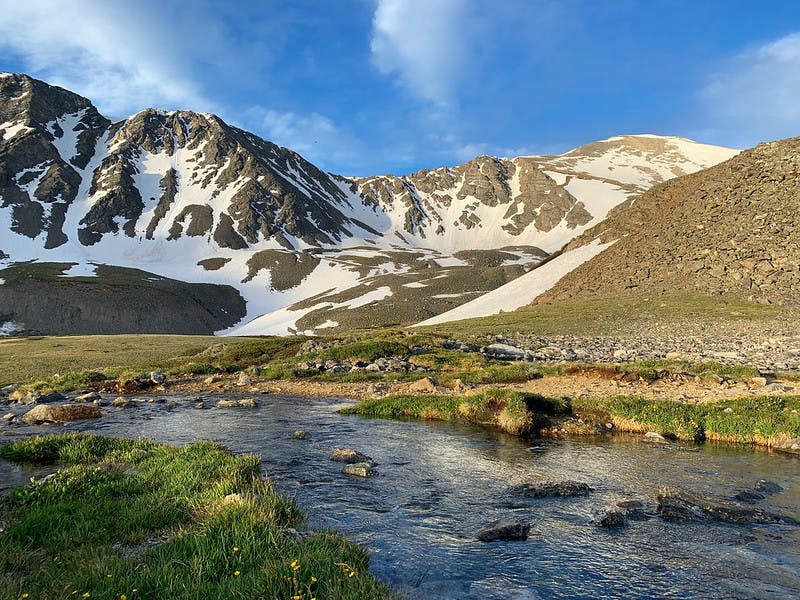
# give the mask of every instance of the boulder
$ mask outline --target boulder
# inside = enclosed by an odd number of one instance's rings
[[[131,400],[127,398],[120,396],[113,400],[111,404],[113,406],[122,408],[134,405]]]
[[[149,375],[144,375],[139,377],[127,376],[122,376],[117,380],[115,388],[118,393],[133,393],[147,389],[153,386],[154,384],[151,380]]]
[[[505,518],[489,523],[478,532],[477,539],[483,542],[489,542],[501,540],[508,541],[523,541],[527,539],[530,531],[530,523],[519,521],[513,519]]]
[[[68,400],[68,399],[65,395],[58,392],[52,392],[36,396],[34,402],[38,404],[44,403],[61,402]]]
[[[4,415],[3,414],[2,420],[7,422],[11,422],[15,420],[16,420],[16,416],[12,413],[8,413]]]
[[[308,439],[309,435],[305,430],[299,429],[300,430],[295,430],[292,435],[292,438],[300,440]]]
[[[192,407],[195,409],[205,409],[205,403],[202,401],[197,401],[199,402],[195,402]]]
[[[525,350],[509,344],[503,343],[495,343],[481,348],[481,352],[489,359],[512,361],[521,361],[531,359],[530,353]]]
[[[166,375],[159,371],[152,371],[150,374],[150,380],[153,384],[160,385],[166,382]]]
[[[363,463],[367,462],[372,463],[371,457],[349,448],[334,448],[331,454],[330,459],[335,461],[348,463],[350,464]]]
[[[369,477],[377,474],[377,471],[373,468],[374,464],[370,461],[366,462],[362,462],[347,464],[344,466],[342,472],[345,474],[361,477]]]
[[[94,418],[98,418],[102,416],[100,409],[93,405],[79,404],[67,404],[56,406],[41,404],[36,406],[22,416],[22,421],[27,424],[34,424],[48,422],[66,422]]]
[[[219,382],[223,379],[219,376],[217,375],[213,375],[208,377],[203,381],[204,384],[208,385]]]
[[[92,391],[76,396],[73,401],[75,402],[82,403],[94,402],[96,400],[101,400],[101,395],[96,391]]]
[[[545,482],[525,483],[515,486],[511,489],[511,493],[530,498],[563,497],[574,497],[585,496],[590,494],[594,489],[585,483],[566,480],[568,481],[555,482],[549,481]]]
[[[666,444],[670,442],[662,435],[656,432],[648,431],[641,439],[641,441],[651,443],[655,443]]]
[[[598,526],[606,528],[619,528],[627,525],[627,517],[626,512],[617,508],[612,508],[607,510],[601,515],[597,521]]]
[[[777,445],[776,449],[787,453],[796,454],[800,454],[800,438],[795,438]]]
[[[414,393],[435,393],[438,389],[438,382],[434,379],[430,377],[425,377],[410,384],[407,391]]]
[[[237,379],[236,384],[238,386],[250,386],[252,383],[252,379],[248,374],[244,372],[240,372]]]

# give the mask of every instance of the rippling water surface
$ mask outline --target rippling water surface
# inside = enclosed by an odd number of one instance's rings
[[[623,499],[651,499],[660,486],[667,485],[726,499],[762,478],[779,482],[786,490],[758,504],[766,509],[800,518],[800,461],[794,458],[735,448],[706,446],[698,452],[667,450],[633,441],[579,439],[524,442],[510,436],[459,425],[385,421],[335,414],[345,401],[264,396],[258,409],[192,409],[186,399],[176,398],[176,409],[153,403],[139,408],[113,409],[100,420],[48,427],[2,426],[3,441],[34,433],[76,430],[178,443],[209,438],[237,452],[261,454],[266,472],[280,490],[295,496],[308,514],[312,527],[333,527],[372,550],[372,571],[407,598],[477,599],[504,598],[800,598],[800,528],[782,525],[741,526],[712,523],[667,523],[659,519],[633,522],[619,531],[604,530],[591,523],[599,510]],[[549,479],[573,479],[589,483],[596,491],[584,499],[520,499],[507,494],[511,484]],[[528,541],[485,544],[475,541],[475,533],[487,522],[507,516],[530,521],[532,528]],[[341,464],[328,460],[332,447],[351,446],[377,460],[379,475],[366,480],[341,474]],[[0,488],[26,481],[31,474],[23,468],[0,462]],[[307,430],[311,439],[297,441],[290,436],[298,427]]]

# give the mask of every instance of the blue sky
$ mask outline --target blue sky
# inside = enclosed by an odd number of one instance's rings
[[[146,107],[192,109],[218,113],[227,121],[294,149],[323,168],[345,174],[407,173],[423,168],[457,164],[480,154],[512,155],[556,152],[620,133],[652,133],[684,136],[704,142],[745,148],[765,140],[800,135],[800,2],[789,0],[418,0],[170,1],[0,0],[0,70],[24,72],[88,96],[107,116],[126,116]]]

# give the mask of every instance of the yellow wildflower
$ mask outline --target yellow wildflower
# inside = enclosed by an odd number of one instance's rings
[[[318,581],[316,577],[312,576],[311,579],[312,582],[315,583]]]
[[[239,570],[235,570],[237,571],[234,571],[234,576],[238,576],[240,575],[240,571]]]
[[[239,548],[235,546],[233,548],[233,552],[235,553],[239,551]]]

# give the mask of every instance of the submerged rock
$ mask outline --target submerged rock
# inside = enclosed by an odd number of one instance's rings
[[[309,435],[305,430],[300,429],[295,431],[294,431],[292,435],[292,438],[300,440],[308,439]]]
[[[370,477],[377,474],[377,472],[374,468],[374,464],[371,462],[362,462],[347,464],[344,466],[342,472],[349,475],[364,477]]]
[[[334,448],[329,459],[336,461],[352,464],[359,463],[373,463],[371,457],[349,448]]]
[[[22,417],[22,421],[27,424],[34,424],[48,422],[66,422],[94,418],[98,418],[102,416],[100,409],[93,405],[79,404],[65,404],[60,406],[44,405],[38,405],[26,413]]]
[[[755,483],[752,489],[748,489],[742,490],[735,494],[734,498],[739,501],[748,502],[753,502],[766,499],[767,496],[782,492],[784,488],[776,482],[761,479]]]
[[[505,518],[489,523],[477,533],[477,540],[484,542],[489,542],[501,540],[508,541],[523,541],[527,539],[530,531],[530,523],[519,521],[513,519]]]
[[[692,521],[697,520],[703,520],[723,522],[735,524],[768,524],[779,523],[795,525],[800,524],[795,518],[765,511],[751,507],[746,507],[735,504],[718,502],[706,497],[663,487],[657,495],[657,513],[666,520]]]
[[[641,439],[641,441],[651,443],[657,443],[666,444],[670,441],[662,435],[656,432],[648,431]]]
[[[568,481],[555,482],[551,481],[532,483],[524,483],[511,488],[511,493],[530,498],[563,497],[572,497],[585,496],[590,494],[594,489],[585,483],[566,480]]]
[[[251,398],[246,399],[236,400],[221,400],[217,401],[216,406],[218,408],[254,408],[258,406],[255,400]]]
[[[754,487],[755,490],[770,495],[782,492],[784,489],[780,484],[767,480],[762,479],[757,481]]]
[[[618,508],[611,508],[604,512],[597,521],[598,526],[606,528],[619,528],[627,525],[627,515],[625,511]]]

